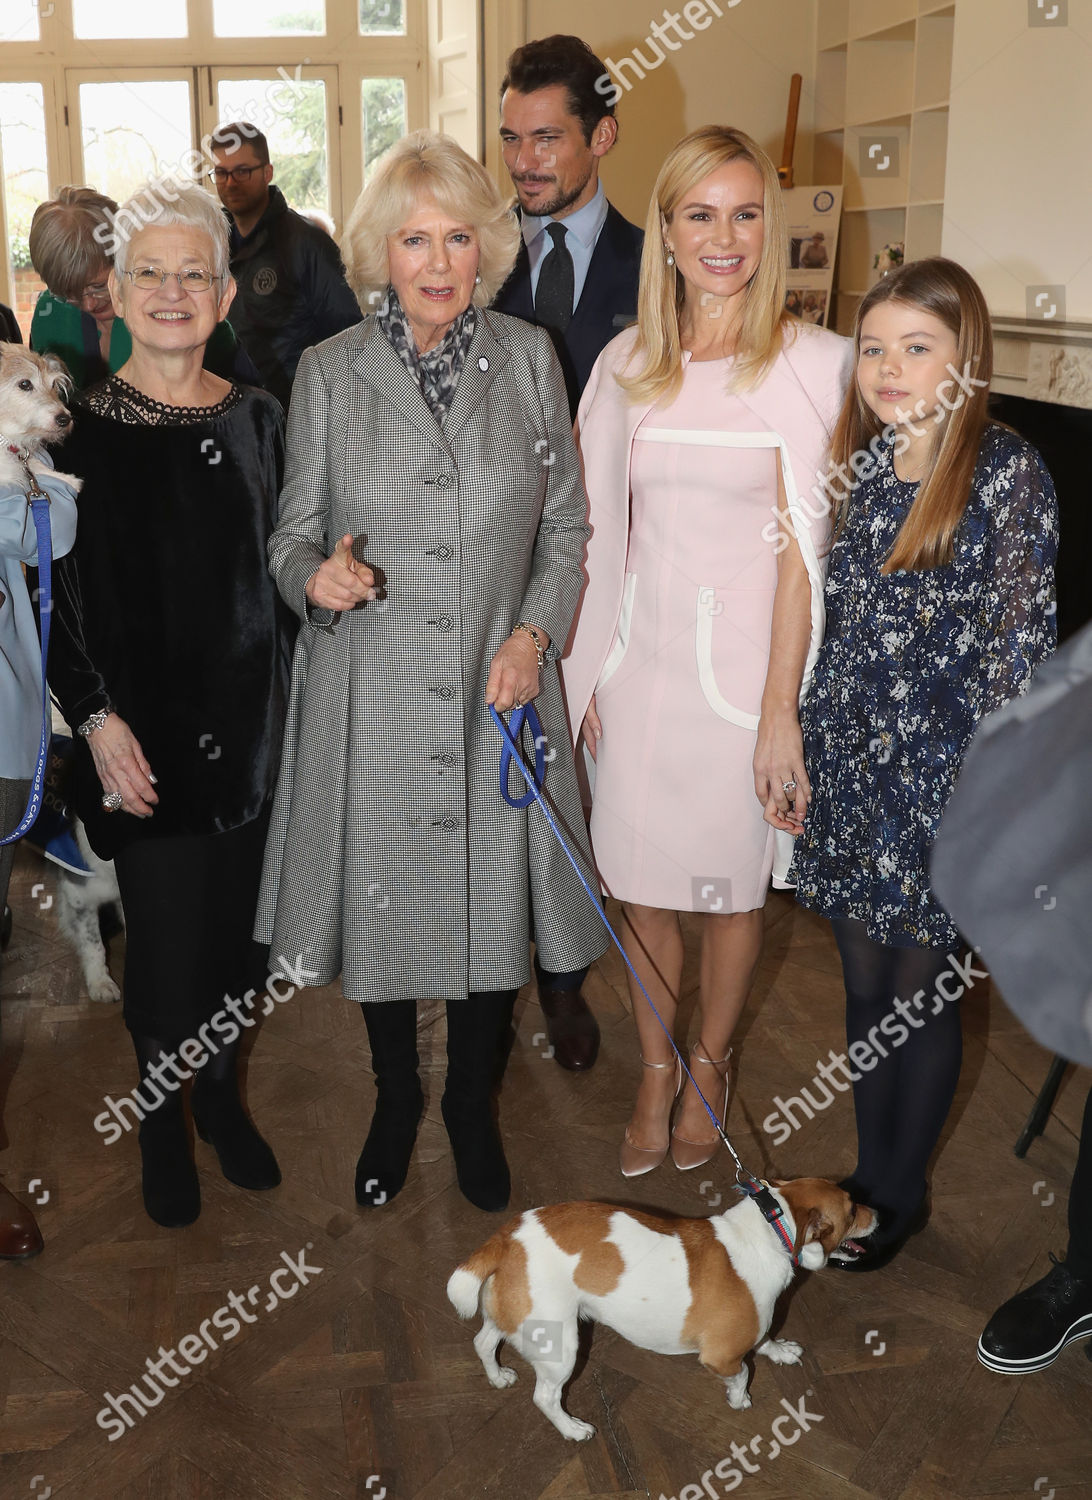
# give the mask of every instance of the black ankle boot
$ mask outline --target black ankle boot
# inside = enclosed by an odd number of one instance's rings
[[[142,1164],[142,1190],[145,1210],[152,1221],[168,1229],[192,1224],[199,1216],[201,1208],[200,1188],[181,1108],[159,1108],[141,1123],[138,1135]]]
[[[417,1087],[394,1096],[385,1087],[379,1094],[370,1129],[357,1163],[355,1178],[355,1196],[360,1206],[381,1206],[395,1197],[405,1183],[424,1105],[423,1095],[418,1082]]]
[[[492,1092],[503,1068],[506,1036],[510,1027],[516,991],[494,991],[471,994],[466,1001],[449,1001],[447,1008],[448,1036],[448,1074],[441,1110],[453,1152],[460,1191],[475,1206],[487,1212],[501,1211],[509,1205],[511,1179],[493,1109]]]
[[[423,1095],[418,1073],[417,1028],[417,1006],[415,1000],[363,1003],[361,1009],[366,1023],[378,1097],[371,1125],[357,1164],[355,1178],[355,1199],[361,1207],[378,1207],[390,1201],[404,1187],[424,1105]]]
[[[262,1137],[244,1109],[239,1096],[237,1078],[233,1075],[227,1079],[211,1082],[199,1076],[194,1086],[191,1101],[195,1129],[201,1140],[211,1144],[216,1152],[225,1178],[236,1185],[249,1190],[267,1190],[278,1186],[282,1179],[274,1153]]]
[[[460,1191],[466,1199],[476,1207],[488,1212],[498,1212],[508,1207],[511,1189],[510,1174],[489,1096],[478,1100],[452,1099],[446,1092],[441,1102],[441,1112],[452,1148]]]

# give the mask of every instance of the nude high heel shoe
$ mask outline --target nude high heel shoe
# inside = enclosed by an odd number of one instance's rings
[[[682,1136],[672,1128],[670,1142],[670,1148],[673,1161],[680,1171],[688,1171],[703,1165],[712,1158],[720,1144],[719,1135],[710,1142],[706,1141],[696,1142]],[[724,1095],[721,1116],[721,1128],[725,1125],[729,1102],[730,1080],[730,1064],[733,1053],[732,1047],[725,1058],[717,1062],[704,1055],[695,1044],[691,1049],[691,1056],[706,1064],[717,1068],[724,1067]]]
[[[652,1171],[662,1163],[667,1155],[669,1143],[666,1139],[663,1149],[638,1148],[630,1142],[628,1124],[620,1150],[620,1168],[623,1176],[630,1178],[640,1176]],[[678,1057],[671,1063],[653,1063],[641,1058],[643,1067],[662,1070],[674,1067],[676,1074],[676,1085],[665,1122],[665,1131],[669,1121],[671,1111],[682,1090],[683,1074]]]

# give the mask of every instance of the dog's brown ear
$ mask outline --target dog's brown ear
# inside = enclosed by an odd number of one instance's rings
[[[816,1240],[821,1240],[823,1235],[832,1231],[834,1226],[831,1220],[818,1207],[813,1207],[802,1224],[798,1222],[797,1240],[794,1249],[794,1253],[798,1258],[804,1246]]]

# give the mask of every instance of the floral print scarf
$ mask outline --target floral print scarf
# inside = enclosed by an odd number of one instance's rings
[[[403,362],[410,375],[418,384],[424,399],[438,421],[442,424],[453,397],[468,348],[476,328],[477,318],[476,309],[472,303],[457,317],[442,340],[434,349],[423,355],[418,354],[409,324],[393,286],[388,286],[386,299],[375,312],[377,324]]]

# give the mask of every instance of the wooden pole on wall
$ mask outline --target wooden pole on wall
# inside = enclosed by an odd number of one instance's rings
[[[794,187],[793,172],[793,161],[802,82],[802,74],[796,73],[791,76],[789,99],[781,164],[777,171],[783,189]]]

